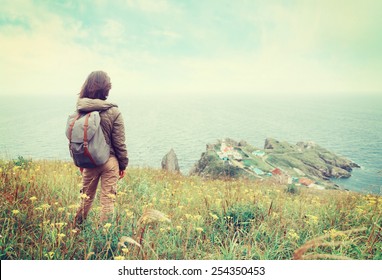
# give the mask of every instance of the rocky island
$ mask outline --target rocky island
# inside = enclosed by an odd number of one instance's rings
[[[353,168],[359,168],[360,166],[350,160],[335,154],[329,151],[313,142],[299,142],[294,145],[287,142],[283,142],[270,138],[265,139],[264,149],[257,148],[244,141],[237,142],[229,138],[221,140],[214,144],[208,144],[206,150],[190,172],[191,175],[196,175],[209,178],[228,177],[243,177],[263,179],[271,177],[280,182],[280,183],[302,185],[312,188],[322,189],[331,188],[340,188],[329,180],[335,178],[347,178],[351,176],[351,172]]]

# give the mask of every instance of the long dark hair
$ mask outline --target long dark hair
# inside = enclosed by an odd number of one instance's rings
[[[108,96],[109,92],[111,88],[111,84],[109,76],[103,71],[94,71],[89,74],[89,75],[85,81],[79,94],[80,99],[81,98],[86,98],[106,100]]]

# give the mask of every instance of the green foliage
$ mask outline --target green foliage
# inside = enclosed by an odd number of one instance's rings
[[[26,159],[22,156],[18,156],[16,160],[15,158],[13,161],[13,165],[16,166],[17,166],[23,169],[27,169],[31,167],[32,163],[32,159]]]
[[[226,214],[225,218],[225,222],[228,227],[233,227],[237,230],[248,231],[253,225],[258,220],[263,220],[265,216],[264,209],[263,209],[257,205],[249,204],[237,204],[228,208]]]
[[[294,184],[289,184],[288,186],[287,184],[286,192],[294,195],[299,194],[299,190],[297,186]]]

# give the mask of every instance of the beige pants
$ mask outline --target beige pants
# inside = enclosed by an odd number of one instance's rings
[[[85,168],[82,173],[83,179],[83,185],[81,193],[86,195],[86,197],[83,195],[81,199],[81,205],[78,210],[75,219],[75,224],[81,224],[86,218],[94,200],[96,193],[98,182],[101,177],[101,195],[100,199],[101,205],[101,214],[100,221],[103,222],[107,220],[113,214],[115,197],[117,188],[117,182],[119,178],[119,166],[118,162],[116,158],[112,156],[104,165],[94,168]]]

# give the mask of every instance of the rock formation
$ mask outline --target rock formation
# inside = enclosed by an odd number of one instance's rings
[[[244,176],[256,178],[272,177],[275,173],[274,170],[279,170],[288,181],[297,180],[303,176],[308,178],[312,182],[324,182],[327,186],[332,178],[347,178],[351,176],[350,171],[360,166],[350,160],[335,154],[325,149],[312,141],[306,142],[299,142],[295,145],[270,138],[266,138],[263,150],[250,145],[245,141],[237,142],[231,139],[226,139],[213,144],[208,145],[209,149],[204,153],[191,171],[191,175],[197,175],[205,177],[219,177],[220,175],[233,177]]]
[[[180,172],[179,164],[178,163],[178,159],[173,149],[171,149],[163,158],[161,164],[163,170],[166,170],[172,172]]]

